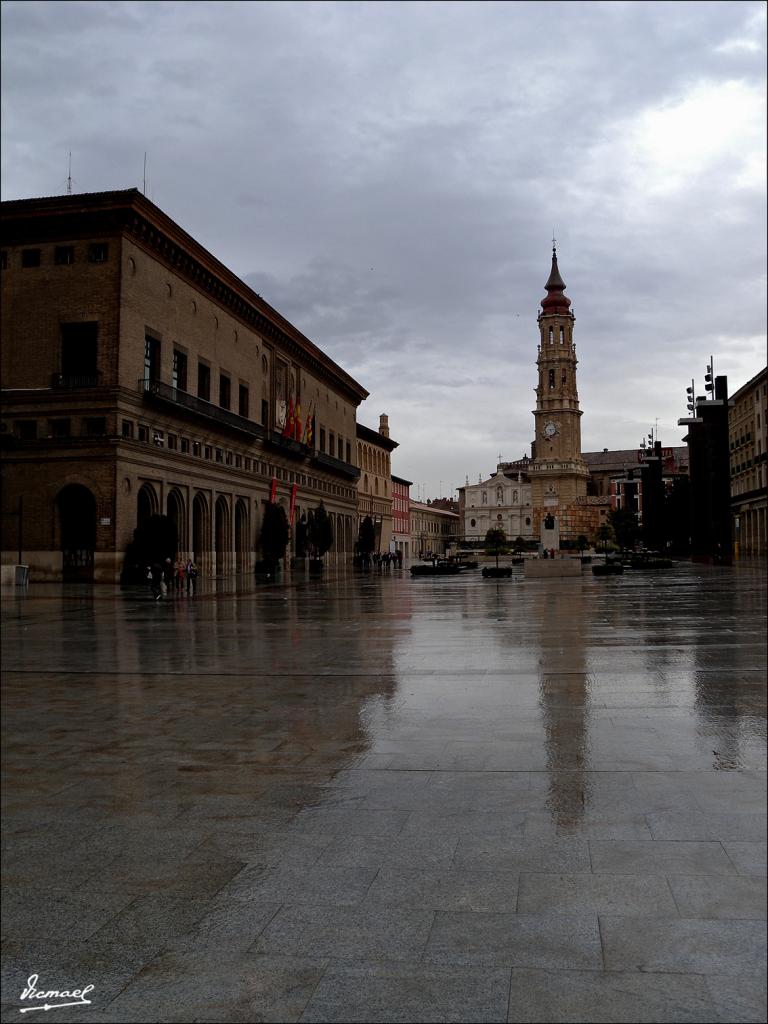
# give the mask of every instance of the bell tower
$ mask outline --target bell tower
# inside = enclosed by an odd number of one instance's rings
[[[535,439],[532,449],[532,463],[529,468],[532,486],[532,503],[536,520],[551,516],[561,519],[568,506],[578,498],[586,495],[589,472],[581,456],[580,412],[576,378],[577,361],[573,337],[575,317],[571,309],[571,301],[565,294],[565,284],[559,272],[554,238],[551,271],[545,286],[547,292],[537,318],[540,334],[537,363],[538,383],[536,388]],[[560,533],[568,533],[567,523],[563,523],[565,530]]]

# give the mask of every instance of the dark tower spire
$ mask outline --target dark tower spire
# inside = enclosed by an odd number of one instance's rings
[[[553,241],[551,272],[545,286],[548,295],[541,302],[542,310],[546,313],[568,313],[571,305],[570,299],[564,294],[565,284],[560,274],[558,266],[556,248]]]

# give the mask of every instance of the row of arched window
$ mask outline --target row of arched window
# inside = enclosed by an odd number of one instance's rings
[[[565,330],[563,326],[559,326],[559,343],[564,344],[566,339],[565,338]],[[549,343],[554,345],[555,335],[555,328],[551,326],[549,328]]]
[[[370,472],[380,476],[389,477],[389,458],[384,452],[378,451],[371,446],[364,444],[360,446],[360,469]]]

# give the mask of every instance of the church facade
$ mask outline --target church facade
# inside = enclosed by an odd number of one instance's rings
[[[494,476],[460,489],[460,505],[464,520],[465,540],[482,542],[488,528],[501,526],[509,539],[539,540],[545,547],[559,547],[562,541],[575,542],[581,534],[592,540],[600,524],[605,521],[610,505],[606,499],[588,495],[589,469],[582,455],[579,400],[576,374],[577,360],[574,339],[575,318],[558,266],[556,249],[553,245],[551,270],[537,319],[539,331],[537,366],[536,407],[533,412],[536,437],[531,446],[531,456],[512,463],[499,462]]]

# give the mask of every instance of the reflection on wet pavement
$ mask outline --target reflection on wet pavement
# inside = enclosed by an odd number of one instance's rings
[[[154,603],[141,591],[43,586],[3,594],[5,763],[3,1019],[16,1019],[26,978],[35,972],[49,989],[94,983],[88,1021],[369,1021],[761,1020],[765,1019],[765,572],[758,563],[720,569],[683,565],[670,575],[495,582],[473,575],[435,579],[344,574],[274,585],[208,583],[194,596]]]

